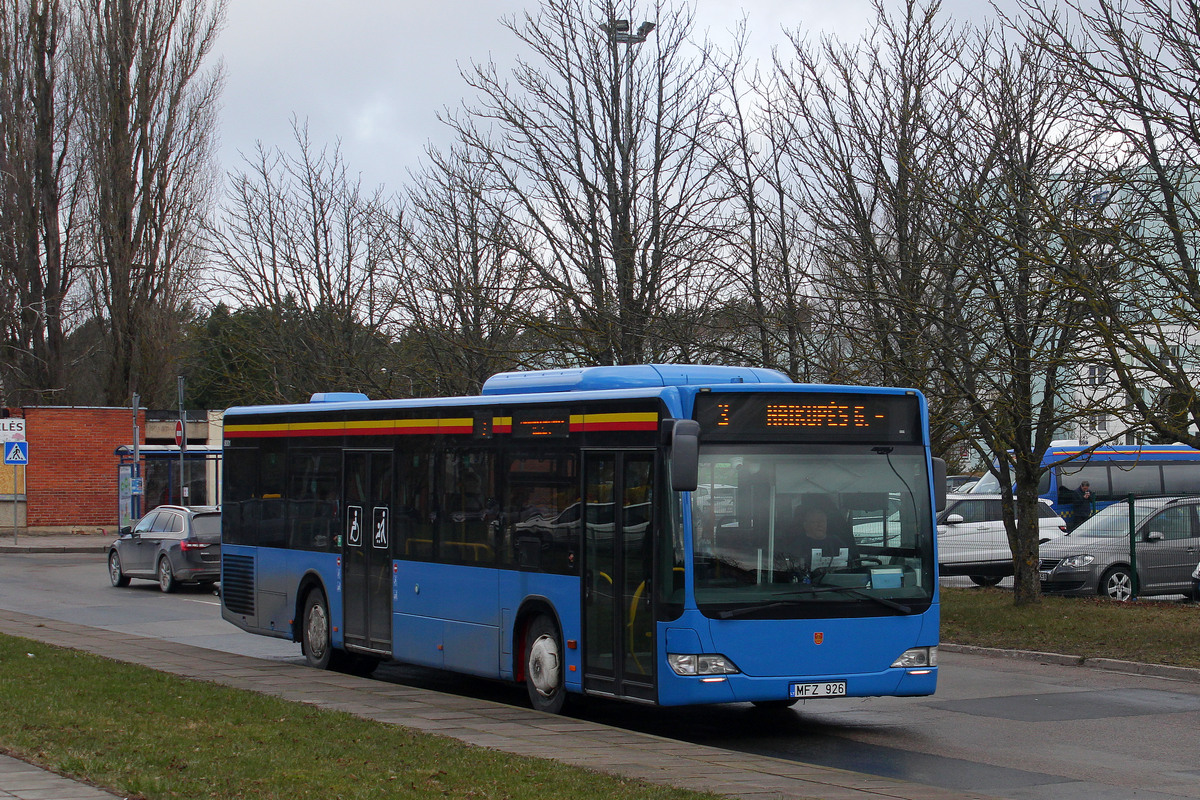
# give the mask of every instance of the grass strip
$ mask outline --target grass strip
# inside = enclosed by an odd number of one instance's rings
[[[362,798],[571,798],[579,800],[638,797],[677,800],[716,797],[602,774],[546,760],[523,757],[472,747],[457,741],[255,693],[199,681],[15,637],[0,635],[0,747],[13,755],[125,796],[158,800],[162,798],[353,799]]]
[[[1196,668],[1200,668],[1200,604],[1143,600],[1121,603],[1102,598],[1070,598],[1045,596],[1036,604],[1015,608],[1011,591],[997,588],[943,588],[941,594],[941,640],[949,643],[1058,653],[1095,658],[1099,657]]]

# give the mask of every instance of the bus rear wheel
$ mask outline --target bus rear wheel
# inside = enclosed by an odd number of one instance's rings
[[[538,615],[531,622],[526,631],[525,640],[524,666],[526,688],[534,710],[555,714],[562,712],[566,697],[564,668],[562,655],[561,638],[556,624],[547,615]]]
[[[306,596],[302,618],[301,635],[302,650],[309,666],[319,669],[327,669],[330,664],[332,652],[328,605],[323,591],[319,588],[314,588]]]

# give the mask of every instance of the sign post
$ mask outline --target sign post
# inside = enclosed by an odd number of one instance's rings
[[[12,466],[13,543],[18,545],[18,533],[17,466],[22,467],[21,476],[25,476],[24,468],[28,463],[29,456],[28,443],[25,437],[25,419],[12,417],[0,419],[0,447],[3,451],[4,463]]]
[[[178,389],[179,419],[176,425],[175,437],[179,450],[180,505],[188,505],[188,486],[186,478],[186,465],[185,461],[187,444],[186,429],[185,395],[185,377],[181,375],[178,378]]]

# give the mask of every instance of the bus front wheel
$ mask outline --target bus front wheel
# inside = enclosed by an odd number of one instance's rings
[[[302,649],[309,666],[319,669],[325,669],[329,667],[332,652],[328,606],[323,590],[314,587],[308,594],[305,601],[302,619],[301,638]]]
[[[565,703],[566,696],[561,641],[556,624],[548,616],[540,615],[533,619],[526,631],[525,642],[525,683],[532,706],[536,710],[554,714],[560,713]]]

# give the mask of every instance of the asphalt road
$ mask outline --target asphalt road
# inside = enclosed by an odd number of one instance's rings
[[[741,705],[671,710],[600,701],[578,705],[570,712],[590,720],[729,749],[753,752],[1015,800],[1175,800],[1200,796],[1200,684],[1090,669],[943,652],[938,694],[932,697],[816,700],[784,712],[769,713]],[[218,597],[193,587],[165,596],[152,583],[135,580],[127,589],[110,588],[100,555],[0,554],[0,607],[90,626],[171,640],[217,650],[300,663],[299,645],[244,633],[220,619]],[[523,691],[505,685],[396,665],[385,665],[376,674],[381,679],[507,702],[524,703]]]

